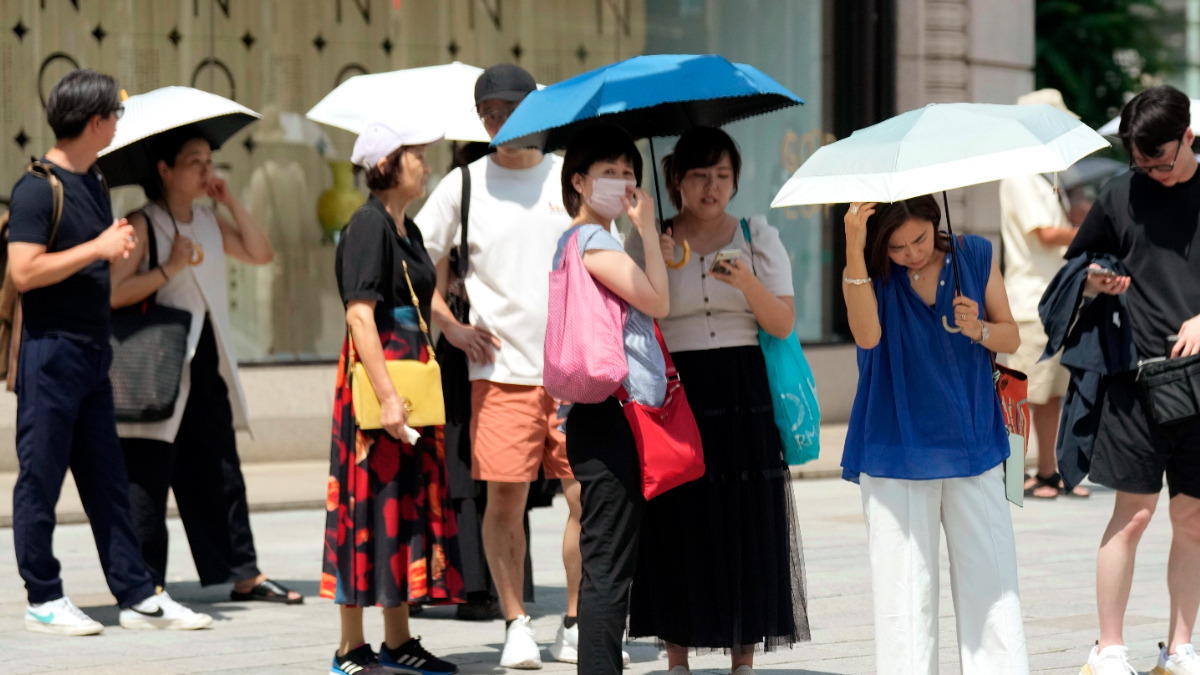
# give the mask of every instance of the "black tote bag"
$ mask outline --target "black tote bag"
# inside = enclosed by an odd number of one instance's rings
[[[169,419],[174,413],[179,392],[192,316],[188,311],[158,304],[154,293],[140,303],[113,311],[110,344],[114,353],[110,371],[115,407],[115,414],[117,422],[155,422]],[[158,266],[157,244],[153,225],[145,211],[150,271]]]

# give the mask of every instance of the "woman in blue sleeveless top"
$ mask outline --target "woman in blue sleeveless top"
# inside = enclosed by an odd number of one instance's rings
[[[1018,593],[1014,538],[1001,465],[1009,453],[1008,440],[992,378],[992,354],[1016,352],[1020,339],[990,242],[978,236],[961,236],[955,250],[962,295],[956,296],[949,237],[937,230],[941,212],[934,197],[925,196],[891,204],[853,204],[846,216],[847,262],[843,285],[851,331],[858,346],[859,382],[843,456],[843,477],[861,485],[872,571],[878,673],[892,675],[935,675],[938,671],[939,534],[945,529],[963,675],[1028,675],[1028,661]],[[962,332],[946,331],[943,316]]]

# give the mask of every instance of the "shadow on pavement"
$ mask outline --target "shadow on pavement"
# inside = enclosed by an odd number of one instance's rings
[[[198,581],[169,582],[167,589],[173,599],[185,604],[192,603],[231,603],[230,595],[232,588],[232,584],[218,584],[206,587],[201,586]],[[319,593],[319,582],[314,580],[272,579],[278,583],[305,596],[305,602],[317,598]],[[247,602],[256,605],[263,605],[268,603],[257,601],[236,602],[241,605]]]
[[[81,607],[88,615],[106,627],[119,627],[119,618],[120,608],[114,604],[103,606]],[[210,615],[217,622],[230,620],[226,613],[246,611],[242,608],[237,606],[217,607],[211,604],[199,602],[188,602],[188,606],[195,611]]]
[[[525,608],[527,613],[535,620],[547,616],[561,616],[565,614],[566,608],[566,587],[551,587],[536,586],[535,591],[536,602],[526,603]],[[429,620],[456,620],[456,605],[424,606],[418,613],[411,614],[414,619]],[[469,624],[488,623],[471,621],[463,623]],[[293,586],[294,590],[303,591]],[[498,619],[494,623],[501,623]]]

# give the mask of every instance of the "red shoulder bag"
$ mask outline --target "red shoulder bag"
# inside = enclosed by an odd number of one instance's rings
[[[643,495],[649,500],[685,483],[701,478],[705,472],[703,448],[698,428],[677,371],[656,323],[655,334],[665,360],[667,383],[666,395],[662,406],[657,408],[644,405],[633,400],[623,386],[617,390],[616,395],[635,438],[639,457]]]

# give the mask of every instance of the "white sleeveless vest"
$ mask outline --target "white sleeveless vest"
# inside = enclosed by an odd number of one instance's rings
[[[211,321],[219,356],[219,371],[228,389],[235,429],[249,429],[246,401],[238,375],[232,328],[229,320],[225,260],[222,235],[212,209],[205,205],[195,205],[191,223],[177,223],[180,234],[198,243],[203,248],[204,258],[200,264],[187,267],[173,277],[158,290],[157,303],[189,311],[193,317],[188,337],[186,358],[174,414],[168,420],[150,423],[118,423],[118,435],[123,438],[142,438],[174,442],[188,401],[191,363],[197,347],[206,313]],[[170,214],[155,203],[149,203],[141,210],[149,220],[148,226],[154,228],[159,263],[163,265],[169,258],[175,235],[175,225]],[[148,267],[148,254],[139,265],[139,272],[145,272]]]

